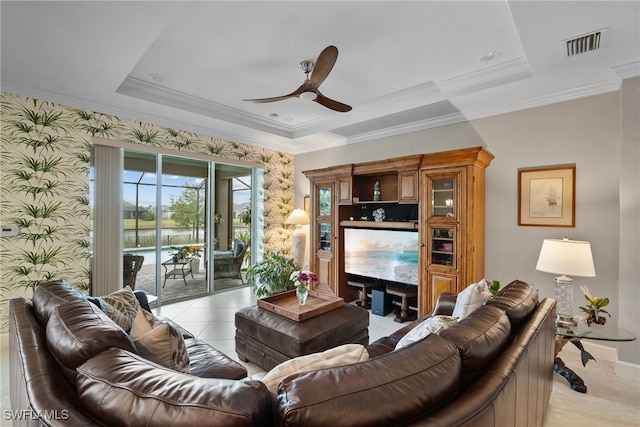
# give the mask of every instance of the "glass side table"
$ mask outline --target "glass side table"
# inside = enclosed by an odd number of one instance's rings
[[[584,367],[589,360],[596,360],[593,356],[584,349],[581,340],[585,339],[601,341],[620,342],[632,341],[637,338],[632,332],[622,328],[619,328],[610,321],[604,325],[593,324],[589,326],[584,322],[578,320],[578,325],[570,327],[556,325],[555,338],[555,357],[553,370],[567,379],[572,389],[579,392],[586,393],[587,387],[584,382],[576,373],[566,366],[558,355],[566,343],[570,342],[580,350],[581,354],[581,360]]]

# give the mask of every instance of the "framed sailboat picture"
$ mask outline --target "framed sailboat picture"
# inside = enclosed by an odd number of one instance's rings
[[[518,225],[523,226],[570,227],[575,227],[575,181],[576,169],[575,165],[554,166],[518,169]]]

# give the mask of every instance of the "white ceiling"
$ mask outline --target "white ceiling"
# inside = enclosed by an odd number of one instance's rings
[[[42,1],[1,1],[1,90],[28,96],[279,150],[300,153],[616,90],[622,79],[640,75],[640,1],[468,1],[374,1],[294,1],[106,2]],[[306,77],[297,64],[305,59],[313,59],[329,44],[339,49],[337,64],[320,88],[325,96],[353,106],[349,113],[338,113],[311,102],[295,98],[279,102],[256,104],[242,99],[285,95],[296,89]],[[606,31],[600,50],[566,58],[564,40],[602,29]],[[482,62],[481,57],[495,51],[494,60]],[[165,76],[165,81],[155,81],[154,75]]]

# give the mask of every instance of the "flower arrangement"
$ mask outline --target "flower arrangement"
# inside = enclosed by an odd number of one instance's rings
[[[290,276],[290,280],[293,281],[297,291],[304,291],[308,290],[310,285],[315,285],[318,283],[318,279],[316,275],[312,272],[306,270],[294,271]]]
[[[202,248],[198,246],[189,246],[188,249],[188,255],[192,257],[197,259],[200,258],[201,254]]]
[[[172,253],[172,256],[177,259],[182,259],[190,257],[196,258],[200,258],[201,254],[202,248],[197,246],[184,246],[180,248],[172,247],[175,252]]]
[[[587,314],[583,318],[588,324],[595,323],[602,325],[606,324],[606,318],[599,314],[606,314],[611,317],[610,313],[602,308],[609,304],[609,298],[592,297],[589,290],[584,284],[580,286],[584,294],[585,298],[588,302],[588,304],[584,306],[579,306],[580,310]]]

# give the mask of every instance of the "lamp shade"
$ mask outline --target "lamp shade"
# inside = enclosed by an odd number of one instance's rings
[[[545,239],[540,252],[538,261],[536,266],[536,270],[544,272],[571,276],[588,277],[595,277],[595,270],[590,243],[585,241],[578,241],[565,239]]]
[[[289,225],[306,225],[310,223],[309,218],[305,211],[301,209],[294,209],[290,215],[286,218],[285,223]]]

